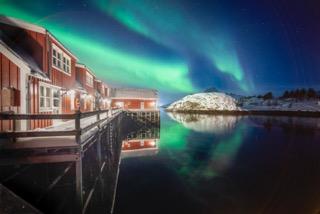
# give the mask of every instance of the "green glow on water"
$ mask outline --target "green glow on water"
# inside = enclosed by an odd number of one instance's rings
[[[181,124],[165,119],[162,122],[160,140],[160,151],[166,153],[173,162],[170,167],[191,184],[195,185],[202,180],[209,180],[221,175],[234,163],[234,160],[242,144],[247,128],[246,126],[242,124],[238,126],[228,134],[203,134],[195,132],[186,128]],[[209,141],[205,148],[209,149],[201,152],[209,156],[204,160],[196,158],[197,150],[202,148],[201,146],[198,148],[197,143],[202,144],[203,140],[212,139],[212,146]],[[194,138],[191,136],[198,136]]]
[[[186,139],[189,133],[189,130],[177,123],[172,121],[166,120],[164,120],[161,125],[160,140],[160,150],[164,149],[168,151],[180,151],[185,149],[186,143]]]

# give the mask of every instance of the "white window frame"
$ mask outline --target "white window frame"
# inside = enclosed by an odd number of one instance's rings
[[[43,82],[39,82],[38,90],[39,98],[39,102],[38,106],[39,108],[39,112],[51,112],[55,109],[59,109],[60,112],[61,106],[61,97],[59,91],[59,105],[58,107],[54,107],[53,104],[54,99],[57,99],[53,97],[53,91],[56,90],[60,91],[60,87],[53,86],[49,84],[47,84]],[[43,87],[45,91],[45,93],[47,92],[46,89],[50,89],[50,92],[48,97],[47,94],[45,96],[41,96],[41,87]],[[50,106],[47,106],[47,104],[45,101],[43,108],[41,105],[41,98],[44,98],[46,102],[46,99],[50,99]]]
[[[48,85],[43,84],[39,84],[39,111],[42,112],[52,111],[53,107],[53,105],[52,100],[53,102],[52,95],[52,88],[47,86]],[[42,87],[43,89],[44,94],[42,96],[41,89]],[[41,101],[43,98],[43,106],[41,106]],[[47,100],[49,100],[49,104],[51,105],[47,105]],[[49,89],[49,94],[46,93],[48,92],[47,90]]]
[[[86,72],[86,85],[87,85],[91,87],[95,86],[94,85],[94,79],[93,75],[88,72]]]
[[[68,55],[64,52],[57,46],[54,44],[52,44],[52,65],[53,67],[67,75],[71,76],[71,59],[69,55]]]
[[[55,109],[60,109],[61,103],[61,99],[59,89],[55,88],[52,88],[51,92],[52,90],[52,108]],[[54,106],[54,101],[57,100],[58,100],[59,105],[58,106]],[[58,97],[54,97],[54,92],[55,90],[58,94]]]

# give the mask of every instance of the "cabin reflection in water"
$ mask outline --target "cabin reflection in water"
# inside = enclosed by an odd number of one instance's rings
[[[160,134],[160,128],[158,125],[154,125],[154,127],[148,128],[149,129],[144,128],[136,132],[130,133],[127,138],[127,139],[122,141],[122,150],[121,157],[122,159],[131,157],[152,156],[157,154],[159,149]]]

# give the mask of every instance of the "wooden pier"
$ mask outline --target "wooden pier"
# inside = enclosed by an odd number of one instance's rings
[[[127,124],[126,119],[131,119],[121,110],[117,109],[115,110],[101,110],[92,112],[56,115],[34,115],[0,114],[0,120],[12,120],[14,125],[17,120],[38,120],[47,119],[68,120],[59,125],[38,130],[1,132],[0,137],[2,142],[0,145],[0,167],[5,168],[7,171],[8,166],[21,165],[21,169],[8,174],[8,176],[0,176],[0,182],[10,187],[10,181],[27,167],[34,164],[60,164],[64,169],[48,182],[45,189],[36,200],[31,199],[30,203],[36,207],[40,206],[41,211],[45,210],[42,204],[44,199],[59,183],[63,183],[67,174],[73,178],[71,184],[74,188],[76,193],[75,209],[70,213],[85,213],[90,209],[95,209],[91,204],[92,199],[97,191],[104,191],[97,187],[99,182],[99,178],[108,171],[109,182],[109,192],[115,191],[115,182],[119,165],[122,139],[121,138],[122,132],[124,132]],[[112,210],[112,202],[109,208],[107,209]],[[99,204],[102,206],[105,200]]]
[[[128,116],[135,120],[145,124],[147,123],[154,124],[160,124],[160,111],[158,110],[127,110],[126,112],[127,116]]]

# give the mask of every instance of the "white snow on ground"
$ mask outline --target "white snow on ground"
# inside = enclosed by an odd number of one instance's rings
[[[224,93],[218,92],[210,92],[208,93],[199,93],[187,96],[173,103],[167,107],[167,110],[172,112],[195,111],[245,111],[249,110],[256,111],[301,111],[320,112],[320,100],[312,99],[314,100],[307,100],[281,99],[273,99],[265,100],[261,98],[254,97],[248,98],[239,98],[238,100]]]
[[[230,116],[226,115],[214,115],[194,114],[172,113],[168,112],[169,117],[174,120],[180,123],[185,127],[194,131],[204,133],[217,134],[221,134],[229,131],[235,128],[237,121],[241,119],[241,117]]]
[[[44,128],[32,130],[35,131],[70,131],[75,130],[75,120],[66,120],[68,121],[60,122],[52,126]],[[98,121],[96,115],[85,118],[80,119],[80,128],[84,128]],[[36,141],[41,140],[48,138],[54,139],[58,138],[62,138],[66,140],[68,139],[69,140],[74,141],[74,136],[67,137],[63,136],[65,137],[48,137],[28,138],[19,138],[18,141],[24,141],[28,140],[28,141],[32,140]],[[81,140],[82,142],[89,138],[91,136],[96,132],[98,131],[98,127],[96,126],[91,129],[85,133],[81,135]],[[107,113],[104,113],[100,115],[100,119],[103,119],[108,117],[108,119],[104,121],[101,125],[103,126],[106,123],[111,119],[117,115],[120,111],[111,115],[107,115]]]
[[[230,111],[239,110],[239,109],[236,105],[236,100],[230,96],[223,93],[216,92],[212,92],[210,93],[199,93],[191,95],[189,95],[171,104],[167,109],[167,110],[172,111],[186,111],[191,110],[198,111],[196,110],[221,111]]]

